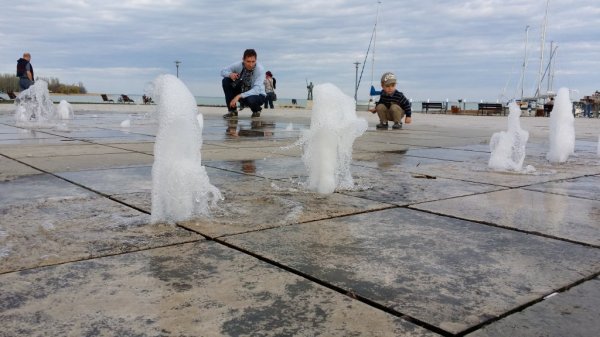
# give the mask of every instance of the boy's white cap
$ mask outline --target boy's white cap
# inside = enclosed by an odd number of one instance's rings
[[[383,74],[381,80],[382,85],[386,86],[388,85],[395,84],[397,81],[396,76],[391,72],[387,72]]]

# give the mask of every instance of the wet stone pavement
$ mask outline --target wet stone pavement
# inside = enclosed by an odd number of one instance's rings
[[[505,117],[484,116],[416,115],[401,131],[374,131],[375,119],[371,114],[358,113],[369,121],[370,129],[355,142],[351,168],[356,188],[324,196],[304,189],[307,173],[295,142],[310,124],[309,110],[266,110],[258,120],[241,113],[239,120],[223,121],[221,108],[199,108],[204,116],[202,159],[211,181],[225,196],[211,216],[171,225],[150,225],[153,149],[156,130],[150,107],[74,106],[76,118],[57,128],[32,130],[16,127],[9,106],[0,106],[0,337],[17,336],[500,336],[598,336],[600,320],[600,159],[597,155],[599,120],[576,119],[576,153],[563,165],[546,162],[548,118],[522,118],[522,127],[531,132],[525,163],[537,169],[529,174],[492,172],[487,168],[489,138],[506,125]],[[119,126],[126,118],[132,122],[129,128]]]

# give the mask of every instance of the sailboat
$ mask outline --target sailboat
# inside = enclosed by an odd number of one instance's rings
[[[533,96],[529,97],[524,97],[523,80],[525,72],[527,53],[527,41],[525,48],[525,59],[523,65],[523,70],[521,81],[521,102],[525,102],[530,106],[534,103],[533,105],[543,105],[546,100],[556,95],[552,90],[552,86],[554,77],[553,70],[558,46],[554,46],[554,42],[551,42],[549,60],[545,67],[544,66],[545,45],[549,0],[547,0],[544,18],[542,27],[540,51],[540,61],[538,75],[537,88]],[[545,93],[542,93],[542,84],[546,77],[547,75],[548,85]]]

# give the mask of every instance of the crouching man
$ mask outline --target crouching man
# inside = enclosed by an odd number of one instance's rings
[[[237,118],[238,114],[237,104],[240,103],[240,110],[247,106],[251,109],[253,118],[261,117],[259,116],[266,98],[266,94],[264,84],[265,73],[264,69],[257,61],[257,52],[253,49],[247,49],[244,52],[242,61],[234,63],[221,70],[221,76],[223,77],[222,84],[228,111],[223,117],[227,119],[233,118]]]

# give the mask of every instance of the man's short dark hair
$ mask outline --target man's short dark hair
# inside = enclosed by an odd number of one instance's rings
[[[244,51],[243,58],[244,59],[245,59],[249,57],[253,57],[257,58],[257,54],[255,50],[253,49],[247,49]]]

